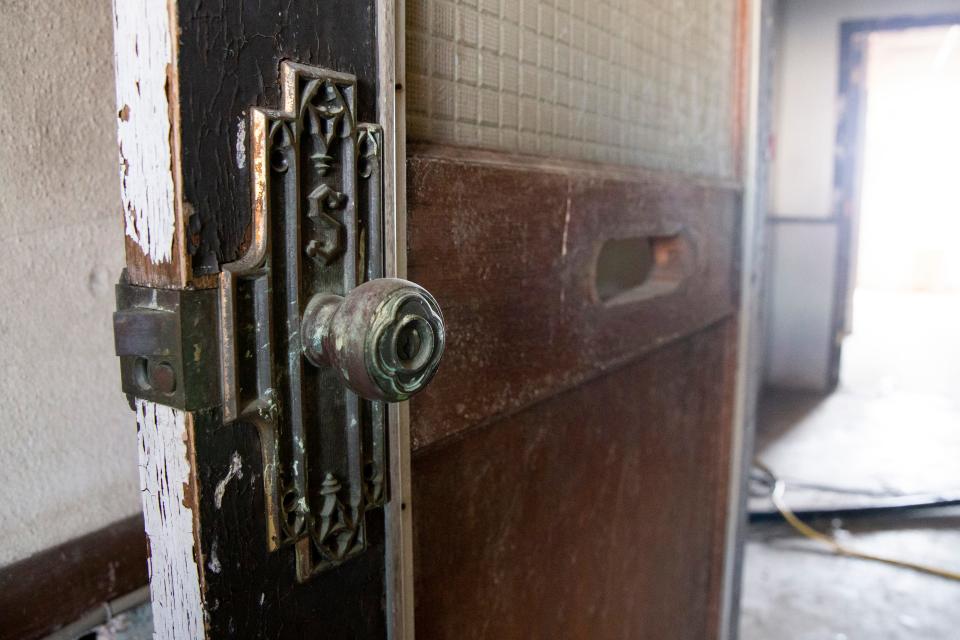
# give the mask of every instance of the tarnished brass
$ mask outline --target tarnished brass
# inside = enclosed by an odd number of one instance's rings
[[[220,401],[217,374],[218,349],[214,319],[216,314],[216,297],[212,290],[178,290],[156,289],[126,284],[123,280],[116,287],[117,310],[114,314],[115,351],[120,360],[122,389],[130,396],[189,411],[216,406]]]
[[[308,360],[318,366],[329,366],[338,372],[345,385],[363,398],[391,402],[403,401],[425,386],[436,372],[444,345],[444,327],[438,304],[426,290],[406,280],[381,278],[364,283],[343,297],[327,294],[314,295],[307,307],[303,318],[304,353]]]
[[[356,80],[353,76],[286,62],[282,67],[282,109],[251,108],[250,147],[254,226],[248,251],[239,261],[223,265],[220,282],[221,377],[224,421],[253,423],[259,431],[263,456],[267,535],[271,551],[290,544],[296,548],[298,578],[302,580],[357,555],[367,546],[365,511],[381,506],[388,499],[384,402],[401,401],[423,388],[435,373],[444,347],[444,325],[437,302],[425,290],[408,281],[383,278],[382,133],[378,126],[356,122]]]

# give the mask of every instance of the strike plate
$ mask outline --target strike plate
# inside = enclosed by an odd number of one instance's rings
[[[220,397],[217,363],[219,355],[215,322],[217,303],[215,292],[211,290],[165,290],[127,284],[125,274],[116,288],[117,310],[114,314],[115,353],[120,359],[122,389],[131,398],[136,397],[184,410],[193,411],[219,405]]]

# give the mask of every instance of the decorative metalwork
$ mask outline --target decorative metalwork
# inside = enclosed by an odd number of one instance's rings
[[[357,519],[362,516],[353,509],[349,509],[340,501],[341,483],[329,472],[324,479],[320,491],[321,501],[318,517],[312,521],[311,537],[318,551],[327,562],[336,563],[362,550],[362,541],[358,541]]]
[[[381,130],[377,125],[356,123],[357,82],[353,76],[286,62],[282,68],[282,109],[251,109],[251,159],[254,211],[253,233],[247,253],[237,262],[223,266],[220,285],[223,401],[224,420],[252,423],[259,431],[262,448],[268,543],[272,551],[291,544],[296,550],[298,578],[302,580],[361,553],[368,544],[364,514],[387,500],[384,402],[362,399],[331,366],[303,358],[304,311],[318,294],[341,299],[362,284],[383,277],[381,189]]]

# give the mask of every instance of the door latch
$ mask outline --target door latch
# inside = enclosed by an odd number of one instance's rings
[[[216,302],[219,346],[219,395],[225,424],[249,423],[258,429],[263,461],[267,544],[271,551],[293,546],[299,581],[362,553],[367,545],[365,512],[383,505],[389,496],[386,415],[385,403],[405,400],[425,387],[436,372],[445,344],[445,326],[436,300],[418,284],[384,276],[383,137],[380,126],[357,122],[357,82],[354,76],[286,61],[281,67],[282,103],[279,109],[250,109],[250,148],[253,215],[250,245],[240,260],[222,265]],[[187,355],[182,347],[169,363],[175,370]],[[127,347],[121,355],[118,336],[118,353],[126,359],[143,357]],[[133,394],[163,402],[166,396],[154,392],[150,397],[134,389]],[[157,384],[164,385],[166,370],[160,370]],[[116,324],[119,337],[124,321]]]
[[[117,310],[114,314],[115,351],[120,360],[122,390],[131,397],[137,397],[190,411],[217,406],[220,396],[217,362],[219,358],[219,343],[216,325],[217,299],[214,290],[178,290],[156,289],[131,285],[122,280],[116,287]]]

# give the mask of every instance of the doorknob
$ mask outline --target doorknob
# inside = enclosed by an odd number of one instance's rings
[[[364,283],[343,297],[331,294],[315,294],[309,302],[303,317],[304,354],[311,363],[318,366],[328,365],[336,370],[342,382],[360,396],[367,399],[394,402],[405,400],[425,387],[436,372],[445,344],[443,319],[438,305],[432,296],[422,287],[403,279],[381,278]]]

